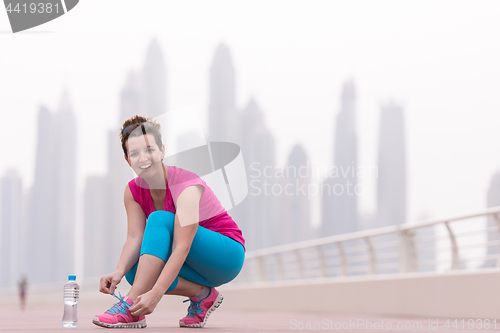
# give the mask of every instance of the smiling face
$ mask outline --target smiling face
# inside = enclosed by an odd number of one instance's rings
[[[160,150],[153,135],[148,134],[135,137],[129,137],[126,143],[128,158],[124,155],[128,163],[139,177],[146,179],[151,178],[161,172],[163,178],[163,170],[161,166],[161,162],[165,154],[163,145]]]

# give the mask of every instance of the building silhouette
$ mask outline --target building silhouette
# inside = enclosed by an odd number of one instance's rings
[[[300,144],[296,144],[292,149],[289,155],[285,175],[285,181],[282,186],[283,192],[280,197],[284,202],[284,206],[281,212],[282,217],[281,224],[287,226],[280,232],[285,238],[281,243],[283,244],[301,241],[313,238],[314,232],[311,225],[311,203],[308,191],[308,187],[311,181],[311,171],[308,162],[308,158],[304,148]]]
[[[224,44],[219,44],[215,51],[209,74],[209,88],[208,123],[208,141],[213,142],[233,142],[239,144],[242,151],[243,157],[246,163],[244,150],[241,145],[241,141],[247,137],[240,131],[241,123],[241,118],[235,104],[235,93],[236,89],[235,72],[231,55],[228,46]],[[247,234],[251,229],[251,225],[245,225],[250,218],[247,214],[248,196],[241,204],[228,210],[228,214],[234,219],[241,229],[246,241],[246,249],[249,245],[247,238]],[[179,147],[183,144],[178,143]]]
[[[334,168],[339,171],[334,176],[324,179],[322,186],[322,223],[321,228],[323,236],[342,234],[352,232],[358,230],[357,201],[357,196],[355,193],[357,182],[356,176],[357,168],[357,145],[356,122],[356,93],[354,84],[351,80],[344,84],[342,92],[340,111],[337,116],[334,138]]]
[[[143,96],[144,110],[142,115],[146,117],[156,117],[167,111],[166,102],[166,70],[163,53],[157,40],[153,39],[149,44],[144,63],[142,73]],[[124,121],[127,118],[123,118]]]
[[[48,109],[42,106],[39,110],[38,115],[38,124],[34,182],[30,194],[30,215],[27,222],[29,232],[28,236],[30,240],[28,252],[32,253],[28,258],[28,279],[33,282],[37,283],[44,282],[50,282],[52,277],[47,269],[54,266],[52,260],[55,256],[56,249],[55,248],[56,241],[54,231],[56,227],[55,199],[55,191],[54,180],[57,176],[57,166],[54,162],[55,160],[52,134],[55,130],[53,123],[53,118]]]
[[[238,134],[237,132],[238,126],[238,115],[235,102],[235,71],[229,49],[226,44],[220,44],[216,49],[210,71],[209,100],[209,140],[213,142],[236,142]]]
[[[125,83],[120,93],[120,103],[119,118],[118,125],[121,126],[124,121],[129,118],[136,115],[141,115],[146,117],[143,88],[143,82],[141,73],[133,70],[130,70],[127,75]],[[113,134],[116,135],[116,129]]]
[[[265,124],[263,112],[257,104],[254,98],[251,98],[241,114],[240,133],[240,145],[247,173],[247,179],[249,183],[249,194],[245,200],[229,212],[242,231],[245,238],[246,248],[250,250],[276,245],[276,234],[287,225],[283,226],[276,207],[281,196],[273,194],[271,190],[276,181],[274,177],[261,171],[267,166],[275,167],[275,142],[272,134]]]

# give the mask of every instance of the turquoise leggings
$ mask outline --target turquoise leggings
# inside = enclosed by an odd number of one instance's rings
[[[216,287],[229,282],[235,278],[239,273],[243,265],[245,253],[242,245],[238,242],[229,237],[200,226],[199,225],[189,252],[183,265],[180,270],[178,276],[201,285],[209,287]],[[157,257],[161,259],[166,263],[172,252],[172,246],[174,231],[174,226],[175,214],[165,211],[155,211],[149,215],[144,233],[140,255],[149,254]],[[137,269],[138,261],[134,266],[125,276],[128,282],[133,285]],[[177,276],[166,292],[173,290],[177,286],[178,280]]]

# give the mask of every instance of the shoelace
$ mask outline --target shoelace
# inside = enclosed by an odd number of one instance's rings
[[[112,295],[115,297],[120,301],[116,303],[108,310],[105,312],[112,314],[122,313],[122,314],[126,313],[126,311],[131,305],[126,302],[123,298],[121,294],[122,293],[119,293],[119,297],[114,294]]]
[[[190,299],[188,299],[182,302],[184,303],[188,301],[191,301],[190,305],[188,309],[188,313],[187,317],[196,317],[196,314],[202,314],[203,312],[203,311],[200,306],[201,306],[201,300],[198,302],[196,302]]]

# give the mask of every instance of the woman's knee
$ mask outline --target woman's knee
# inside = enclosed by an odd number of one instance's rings
[[[147,254],[153,255],[165,261],[167,261],[171,253],[171,249],[174,231],[174,226],[175,214],[164,211],[155,211],[149,215],[143,237],[140,255]]]
[[[149,216],[147,220],[147,225],[154,226],[163,226],[168,228],[173,227],[175,219],[175,214],[167,211],[153,211]]]

